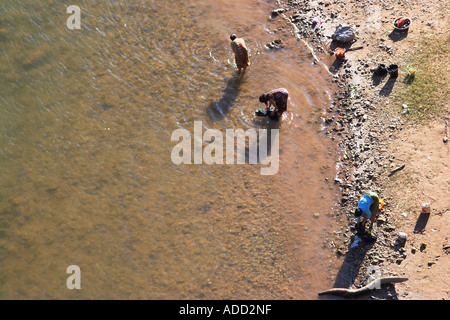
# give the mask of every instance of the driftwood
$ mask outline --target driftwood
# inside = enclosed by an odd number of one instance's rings
[[[408,278],[392,277],[385,277],[383,278],[375,279],[365,286],[361,288],[357,289],[335,288],[329,290],[323,291],[318,293],[319,296],[326,295],[352,296],[355,296],[376,289],[380,289],[382,285],[393,283],[404,282],[408,280]]]
[[[397,172],[405,168],[405,165],[404,164],[402,165],[391,171],[392,172],[388,175],[389,177],[393,175]]]
[[[346,49],[346,51],[352,51],[359,50],[365,48],[362,46],[358,47],[357,47]]]

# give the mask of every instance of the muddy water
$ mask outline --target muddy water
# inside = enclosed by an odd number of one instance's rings
[[[81,30],[68,30],[66,6],[58,1],[24,1],[2,1],[0,9],[0,91],[0,299],[315,299],[317,290],[332,286],[333,258],[324,246],[326,233],[333,229],[333,220],[329,215],[336,200],[337,191],[326,179],[334,179],[335,148],[321,133],[320,115],[329,104],[328,74],[320,64],[315,65],[307,47],[290,37],[284,38],[284,50],[269,51],[264,44],[279,37],[273,30],[278,26],[268,18],[273,5],[258,0],[174,1],[169,6],[166,1],[78,1],[81,11]],[[204,129],[279,129],[280,167],[277,175],[261,176],[261,164],[177,165],[172,162],[171,151],[177,142],[170,141],[172,132],[181,127],[193,133],[194,121],[201,121]],[[257,100],[261,93],[283,86],[290,91],[288,111],[278,123],[255,117],[252,112],[263,106]],[[250,50],[251,66],[243,77],[237,78],[228,38],[231,33],[244,37]],[[69,290],[66,285],[69,265],[78,265],[81,270],[81,290]]]

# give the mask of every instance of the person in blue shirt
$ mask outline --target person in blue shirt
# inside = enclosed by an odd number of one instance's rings
[[[379,211],[379,198],[377,194],[373,192],[366,192],[361,198],[355,211],[355,215],[357,218],[356,229],[364,229],[367,222],[370,218],[370,225],[369,229],[372,229],[374,221]],[[360,220],[362,216],[362,221]]]

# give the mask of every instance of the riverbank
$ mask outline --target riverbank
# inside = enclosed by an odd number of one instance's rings
[[[440,56],[448,57],[448,46],[443,48],[444,52],[433,52],[428,59],[429,66],[414,59],[417,53],[429,48],[420,46],[435,40],[448,42],[448,4],[433,0],[425,4],[396,2],[338,1],[278,1],[279,8],[272,12],[272,19],[283,19],[294,28],[295,36],[307,41],[329,69],[337,88],[332,105],[323,116],[326,134],[338,143],[341,151],[335,183],[339,185],[341,192],[339,208],[335,210],[336,231],[328,237],[327,244],[343,262],[335,277],[335,287],[362,287],[373,277],[399,276],[409,278],[406,282],[387,286],[359,298],[364,299],[421,299],[430,300],[450,298],[449,260],[448,256],[450,241],[449,222],[449,145],[447,141],[449,132],[448,93],[448,66],[439,66],[442,73],[437,73],[422,87],[417,85],[433,65],[439,64]],[[356,244],[355,239],[353,211],[363,193],[370,190],[377,192],[386,203],[373,228],[379,237],[373,245]],[[360,49],[347,52],[344,59],[336,59],[332,52],[336,44],[331,38],[339,24],[354,27],[356,42],[346,46]],[[398,76],[375,77],[373,71],[381,63],[387,65],[396,64],[400,67]],[[392,23],[398,16],[408,16],[413,20],[410,29],[401,32],[394,30]],[[431,203],[431,215],[421,214],[421,203]],[[408,67],[416,69],[416,79],[407,76]],[[399,240],[398,232],[407,233],[406,241]],[[416,98],[421,95],[427,96],[427,102]]]

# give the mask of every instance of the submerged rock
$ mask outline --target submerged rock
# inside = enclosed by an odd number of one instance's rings
[[[284,47],[284,45],[283,45],[281,40],[280,39],[277,39],[265,45],[269,48],[272,49],[280,49]]]

